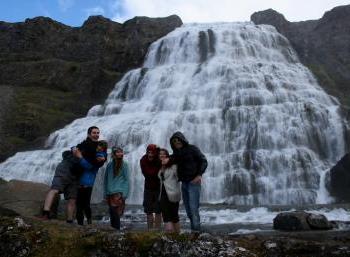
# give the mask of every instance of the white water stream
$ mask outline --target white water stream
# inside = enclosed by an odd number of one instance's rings
[[[169,137],[177,130],[182,131],[190,142],[198,146],[208,158],[209,165],[204,177],[202,201],[212,203],[225,202],[235,204],[300,204],[327,203],[330,199],[324,186],[325,173],[344,153],[344,122],[339,113],[339,102],[323,91],[309,70],[301,64],[287,39],[270,26],[247,23],[218,23],[214,24],[186,24],[151,45],[143,67],[128,72],[116,86],[103,105],[92,107],[87,117],[76,120],[64,128],[53,133],[47,143],[49,149],[18,153],[0,165],[0,176],[8,180],[13,178],[50,183],[62,151],[84,140],[88,126],[96,125],[100,128],[104,139],[113,144],[123,145],[127,152],[126,158],[130,163],[132,183],[129,203],[141,203],[143,190],[143,179],[139,167],[139,161],[148,143],[155,143],[169,149]],[[96,182],[95,197],[100,198],[101,184],[101,175]]]

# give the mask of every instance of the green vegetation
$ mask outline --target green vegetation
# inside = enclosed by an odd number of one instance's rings
[[[327,72],[327,68],[321,65],[315,64],[309,64],[308,67],[310,69],[317,79],[319,83],[325,91],[329,94],[338,98],[342,105],[346,106],[350,106],[350,99],[348,96],[349,92],[350,94],[350,89],[340,81],[338,81],[336,76]]]

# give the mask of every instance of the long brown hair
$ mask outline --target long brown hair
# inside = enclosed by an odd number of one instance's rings
[[[123,158],[115,158],[114,160],[115,164],[114,169],[114,174],[115,178],[117,176],[119,176],[122,166],[123,160]]]
[[[116,154],[119,150],[120,151],[123,153],[124,156],[124,152],[122,148],[120,147],[112,147],[112,152],[115,166],[114,167],[114,175],[115,177],[120,175],[120,173],[122,166],[123,161],[123,157],[121,158],[116,158]]]

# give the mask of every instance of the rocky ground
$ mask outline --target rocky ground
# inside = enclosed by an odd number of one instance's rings
[[[240,235],[229,235],[230,228],[229,224],[218,226],[204,226],[205,232],[198,235],[190,234],[185,225],[183,231],[180,235],[171,235],[160,232],[146,232],[146,224],[128,225],[121,233],[116,232],[106,223],[96,221],[91,225],[82,227],[74,224],[68,224],[64,222],[63,210],[61,209],[57,220],[43,221],[35,217],[40,211],[44,197],[48,187],[42,184],[20,181],[7,182],[0,180],[0,257],[21,256],[92,256],[97,257],[120,256],[159,256],[174,257],[179,256],[183,257],[196,256],[207,257],[242,256],[322,256],[326,257],[337,256],[350,256],[350,230],[309,231],[297,232],[270,231]],[[103,212],[95,208],[95,212]],[[94,219],[100,219],[97,214]]]
[[[323,256],[350,256],[350,231],[314,232],[280,232],[273,234],[256,234],[229,236],[231,235],[214,235],[207,233],[196,235],[188,233],[182,233],[178,235],[165,234],[161,232],[131,231],[116,232],[107,225],[92,225],[83,227],[64,223],[64,221],[43,221],[33,218],[24,218],[12,213],[5,214],[2,208],[0,220],[0,251],[2,257],[19,256],[100,256],[157,256],[176,257],[199,256],[203,257],[234,256]]]

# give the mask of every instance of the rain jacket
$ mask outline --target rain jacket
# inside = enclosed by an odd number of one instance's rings
[[[173,155],[171,157],[173,163],[177,164],[178,170],[178,177],[180,181],[184,182],[188,182],[194,179],[195,177],[204,173],[208,165],[206,157],[203,154],[196,146],[190,144],[185,137],[181,132],[175,132],[170,139],[170,144],[173,151]],[[183,144],[183,147],[180,149],[176,149],[171,143],[173,138],[177,137]]]

